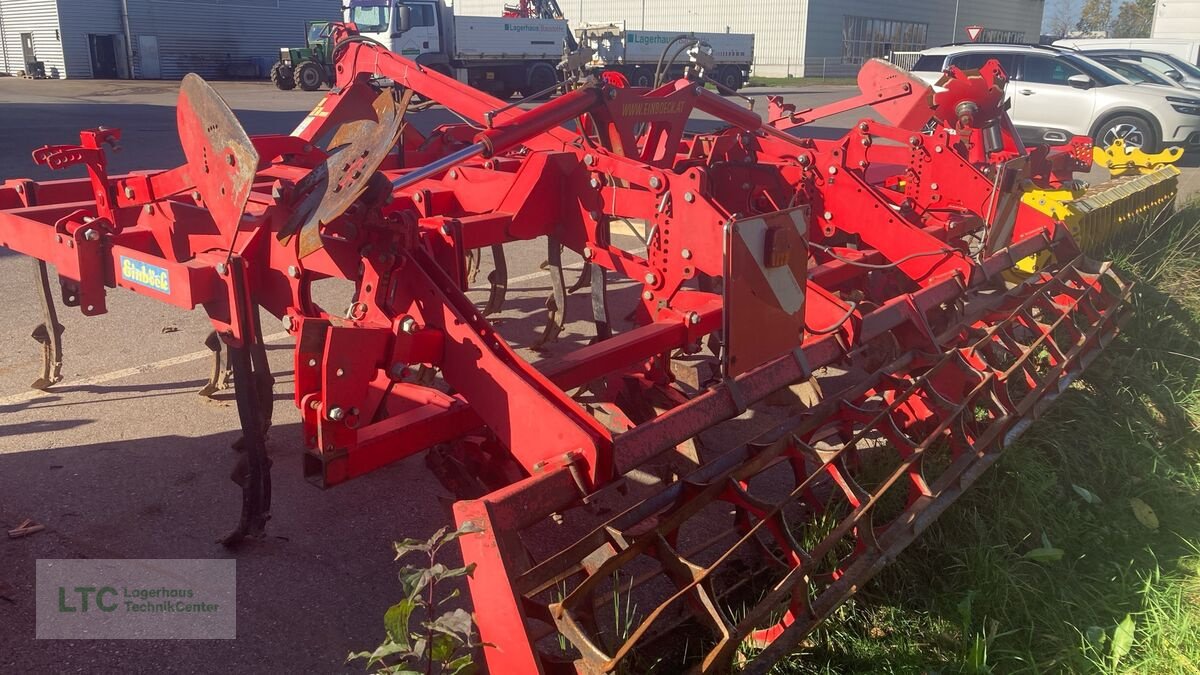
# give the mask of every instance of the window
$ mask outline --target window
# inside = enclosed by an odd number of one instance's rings
[[[411,12],[411,26],[416,27],[427,27],[436,25],[435,16],[435,10],[432,4],[423,4],[409,4]]]
[[[386,2],[372,2],[365,0],[359,0],[351,3],[350,12],[350,20],[357,25],[358,29],[363,32],[381,32],[388,29],[390,18],[390,8]]]
[[[1016,73],[1017,54],[1011,53],[983,52],[970,52],[953,56],[949,64],[963,70],[977,70],[981,68],[990,60],[997,60],[1005,73],[1011,75]]]
[[[1068,85],[1068,80],[1071,76],[1083,74],[1082,72],[1062,59],[1033,55],[1028,55],[1025,59],[1022,80],[1026,82],[1059,85]]]
[[[913,66],[911,70],[915,72],[939,72],[944,71],[945,57],[941,55],[926,55],[920,57]]]
[[[842,62],[850,64],[861,64],[870,59],[886,57],[892,52],[911,51],[921,51],[927,47],[928,24],[847,15],[844,19]]]

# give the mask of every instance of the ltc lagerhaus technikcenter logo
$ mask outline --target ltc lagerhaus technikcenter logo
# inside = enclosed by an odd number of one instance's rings
[[[42,639],[236,639],[236,562],[232,560],[38,560],[36,572],[36,638]]]

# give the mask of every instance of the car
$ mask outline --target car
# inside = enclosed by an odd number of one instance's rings
[[[1200,68],[1180,58],[1170,54],[1142,50],[1122,49],[1084,49],[1080,52],[1089,58],[1106,57],[1114,57],[1135,61],[1150,69],[1163,74],[1179,82],[1185,87],[1192,89],[1200,89]]]
[[[1149,68],[1136,61],[1107,56],[1097,56],[1092,58],[1121,75],[1135,84],[1141,84],[1146,83],[1164,85],[1179,89],[1186,89],[1181,83],[1163,74]]]
[[[1010,105],[1010,115],[1023,141],[1028,144],[1064,144],[1076,136],[1090,136],[1098,145],[1107,146],[1120,138],[1128,146],[1152,152],[1174,145],[1200,147],[1200,94],[1171,86],[1147,83],[1135,84],[1102,64],[1074,50],[1038,45],[969,43],[944,46],[923,51],[911,70],[913,75],[935,85],[951,66],[966,70],[978,69],[991,60],[996,60],[1010,77],[1006,90]]]

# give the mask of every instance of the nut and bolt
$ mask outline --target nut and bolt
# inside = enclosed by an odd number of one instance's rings
[[[287,268],[287,273],[289,277],[294,278],[299,278],[300,274],[300,271],[298,267],[294,265],[289,265]]]
[[[586,166],[591,166],[595,164],[595,160],[594,156],[589,153],[584,156],[584,162]]]
[[[96,230],[92,229],[89,229],[84,232],[84,239],[91,241],[95,241],[99,240],[100,236]]]
[[[224,276],[227,272],[227,265],[224,263],[218,263],[216,266],[216,270],[218,274]]]
[[[798,157],[798,160],[801,166],[807,166],[811,163],[811,159],[809,155],[803,154]]]
[[[346,413],[342,408],[338,407],[334,407],[328,411],[328,416],[330,420],[336,421],[340,421],[344,419]]]
[[[413,317],[405,317],[401,322],[400,327],[403,332],[409,334],[415,333],[417,328],[417,323]]]
[[[696,312],[689,313],[687,318],[689,323],[692,325],[698,325],[701,319],[700,315]]]
[[[692,252],[686,248],[681,249],[681,257],[686,260],[690,260],[692,257]]]
[[[459,174],[458,173],[456,169],[452,169],[449,173],[449,177],[452,179],[457,179]]]
[[[590,247],[584,247],[582,254],[585,259],[591,259],[594,254]]]
[[[201,195],[199,191],[198,190],[194,190],[191,194],[192,197],[194,201],[199,202],[201,199]]]
[[[56,243],[62,244],[61,243],[63,242],[63,238],[62,235],[56,235],[55,237]]]
[[[143,209],[146,214],[153,214],[154,212],[154,206],[151,204],[146,204]]]
[[[289,332],[293,330],[295,324],[291,315],[285,315],[282,320],[282,323],[285,329]]]
[[[911,136],[909,140],[910,145],[914,147],[920,146],[921,142],[919,136]]]
[[[310,367],[314,367],[318,364],[317,363],[316,359],[310,358],[306,364]]]
[[[937,183],[932,183],[930,186],[931,189],[935,191],[939,189],[939,184]]]
[[[869,129],[869,125],[865,122],[861,122],[858,127],[860,131],[866,133]]]
[[[939,153],[939,154],[943,152],[943,146],[937,145],[939,146],[935,146],[935,153]]]
[[[835,175],[839,172],[836,166],[830,166],[828,169],[828,173],[831,175]]]
[[[413,195],[413,201],[416,203],[421,203],[423,199],[422,193],[418,192]]]
[[[651,301],[654,297],[652,292],[648,291],[646,291],[642,294],[642,298],[647,301]]]
[[[129,199],[133,199],[135,194],[133,188],[130,186],[126,186],[124,189],[124,193],[125,197]]]
[[[692,192],[688,191],[689,192],[685,192],[684,197],[685,202],[689,203],[693,203],[695,200],[695,196]]]
[[[646,284],[654,285],[658,283],[657,276],[653,273],[648,273],[644,276]]]
[[[833,218],[833,214],[829,211],[825,211],[823,214],[823,218],[828,221],[832,219]]]
[[[592,189],[598,189],[600,186],[600,182],[597,178],[593,177],[589,180],[589,184]]]
[[[658,176],[651,176],[649,180],[649,184],[651,188],[656,189],[661,187],[662,183]]]

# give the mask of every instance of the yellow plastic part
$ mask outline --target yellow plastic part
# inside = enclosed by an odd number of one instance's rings
[[[1177,195],[1179,170],[1173,164],[1183,156],[1183,149],[1175,147],[1153,154],[1145,153],[1139,148],[1127,148],[1120,139],[1107,148],[1093,148],[1093,161],[1110,170],[1111,180],[1088,188],[1080,183],[1066,185],[1059,189],[1027,188],[1022,197],[1023,203],[1064,223],[1084,252],[1094,256],[1110,242],[1129,235],[1131,227],[1146,221],[1152,221],[1170,209]],[[1043,268],[1051,260],[1048,251],[1019,261],[1007,277],[1016,282]]]

